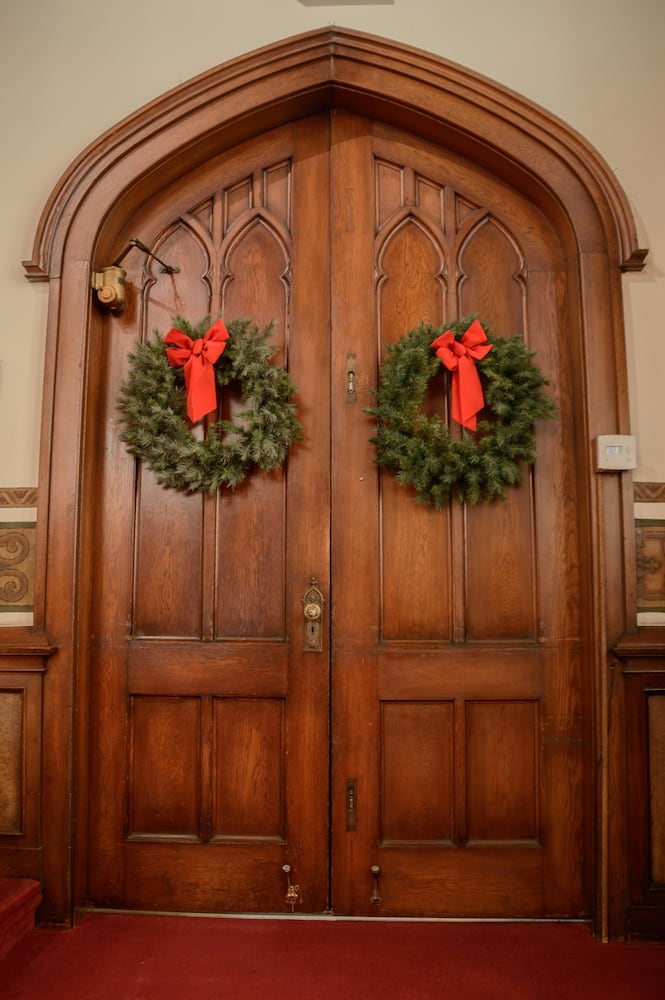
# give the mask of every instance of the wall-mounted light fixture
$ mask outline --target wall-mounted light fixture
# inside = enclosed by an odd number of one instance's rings
[[[129,251],[135,247],[162,265],[162,273],[178,273],[179,267],[168,265],[159,258],[144,244],[136,238],[132,238],[127,247],[113,264],[98,271],[94,269],[91,273],[91,288],[96,291],[99,303],[107,309],[113,312],[122,312],[125,307],[126,301],[125,287],[126,271],[119,265]]]
[[[91,286],[97,293],[97,299],[102,306],[114,312],[121,312],[125,306],[125,286],[126,270],[116,265],[112,265],[100,271],[92,271],[91,280]]]
[[[353,6],[376,5],[394,5],[396,0],[298,0],[302,5],[308,7],[333,6]]]

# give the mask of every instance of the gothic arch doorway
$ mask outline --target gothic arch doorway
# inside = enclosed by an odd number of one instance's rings
[[[27,275],[51,281],[40,518],[45,579],[38,616],[56,645],[45,688],[45,886],[53,911],[63,919],[82,902],[146,908],[180,907],[188,890],[199,909],[275,909],[283,895],[282,863],[293,865],[308,911],[371,912],[371,865],[382,868],[382,912],[401,915],[586,916],[607,922],[609,825],[606,809],[605,733],[607,640],[623,631],[628,601],[620,527],[629,515],[619,483],[595,480],[590,445],[596,434],[622,430],[626,424],[620,274],[642,262],[625,198],[600,158],[560,122],[500,87],[441,60],[380,39],[333,27],[278,43],[205,74],[140,111],[84,153],[59,184],[42,217]],[[477,310],[535,345],[557,398],[559,421],[538,439],[543,468],[502,508],[423,517],[373,469],[366,419],[336,396],[348,355],[355,352],[365,390],[375,383],[380,346],[424,316],[438,322]],[[261,306],[282,319],[280,349],[296,374],[311,437],[280,480],[211,502],[166,498],[115,449],[113,402],[128,344],[178,303],[189,313],[224,307],[251,312],[259,291]],[[131,308],[118,317],[99,311],[90,294],[90,270],[115,259],[133,235],[190,263],[176,289],[139,262],[130,266]],[[335,638],[325,635],[326,669],[297,653],[299,595],[314,574],[323,581],[335,620]],[[245,584],[226,621],[212,598],[223,564],[213,552],[228,522],[239,542],[233,577],[242,579],[250,550],[263,614],[257,614]],[[240,773],[258,732],[266,735],[253,797],[224,782],[202,733],[235,733],[230,772]],[[183,576],[159,547],[159,515],[207,556]],[[169,632],[156,598],[135,599],[145,565],[163,587],[178,588],[181,621]],[[198,733],[178,752],[153,798],[154,745],[174,747],[174,733]],[[206,672],[212,651],[223,646],[235,665],[216,686]],[[232,847],[236,858],[209,890],[213,852]],[[253,681],[240,683],[238,665],[254,642]],[[67,718],[74,734],[65,761],[56,754]],[[214,253],[226,269],[226,294],[211,278]],[[183,683],[182,652],[199,674],[198,688]],[[240,259],[255,267],[255,286],[242,288]],[[281,642],[295,660],[285,667],[274,650]],[[171,687],[155,682],[159,664],[166,664]],[[102,807],[105,788],[129,789]],[[241,527],[247,508],[255,513],[254,528]],[[599,808],[601,835],[594,839],[592,817]],[[165,806],[177,799],[182,807],[165,819]],[[281,581],[268,601],[261,585]],[[281,531],[278,554],[265,541]],[[507,605],[489,601],[488,582]],[[167,873],[177,887],[160,897]],[[325,781],[332,746],[333,783]]]

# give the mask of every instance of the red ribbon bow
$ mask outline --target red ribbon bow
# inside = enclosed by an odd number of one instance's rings
[[[229,335],[223,320],[218,319],[207,331],[203,337],[194,340],[182,331],[174,328],[169,331],[164,340],[167,358],[172,367],[183,366],[187,396],[187,416],[192,423],[196,423],[205,415],[216,409],[217,403],[214,370],[214,365],[224,351]]]
[[[492,348],[479,321],[475,319],[460,339],[456,340],[450,329],[435,339],[430,346],[436,349],[436,354],[444,366],[453,372],[452,385],[452,416],[457,422],[475,432],[477,426],[476,415],[484,406],[484,396],[475,361],[484,358]]]

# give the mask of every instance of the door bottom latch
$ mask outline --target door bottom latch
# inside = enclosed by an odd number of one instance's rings
[[[297,904],[302,903],[302,899],[299,885],[293,883],[291,877],[291,866],[287,864],[282,866],[282,871],[286,874],[287,882],[287,889],[285,897],[285,903],[293,913]]]

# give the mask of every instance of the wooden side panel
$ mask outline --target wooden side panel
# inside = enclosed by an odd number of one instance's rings
[[[648,753],[649,779],[649,799],[651,866],[650,876],[652,884],[665,887],[665,695],[661,692],[652,692],[647,697]]]
[[[24,725],[24,692],[19,690],[0,690],[0,835],[9,834],[22,834],[23,822]]]
[[[623,664],[626,697],[625,702],[627,782],[628,790],[627,864],[629,881],[625,912],[626,932],[631,939],[665,940],[665,661],[660,628],[655,626],[644,630],[637,636],[626,636],[619,647]]]
[[[41,805],[43,793],[42,782],[42,741],[41,737],[44,669],[47,654],[45,649],[44,660],[30,650],[3,656],[0,660],[0,877],[18,876],[40,880],[42,876],[42,818]]]
[[[277,471],[245,483],[233,494],[220,494],[217,510],[216,574],[218,593],[215,616],[215,635],[222,637],[252,636],[261,637],[283,637],[285,629],[283,592],[277,581],[284,581],[285,563],[285,482],[283,472]],[[246,212],[235,227],[226,219],[225,237],[218,251],[223,314],[230,319],[246,315],[251,302],[252,318],[260,328],[275,324],[271,339],[275,352],[275,363],[285,364],[287,360],[290,242],[286,226],[290,226],[290,197],[292,172],[289,160],[255,172],[248,182],[251,198]],[[223,394],[221,417],[229,420],[242,409],[242,399],[230,386]]]

